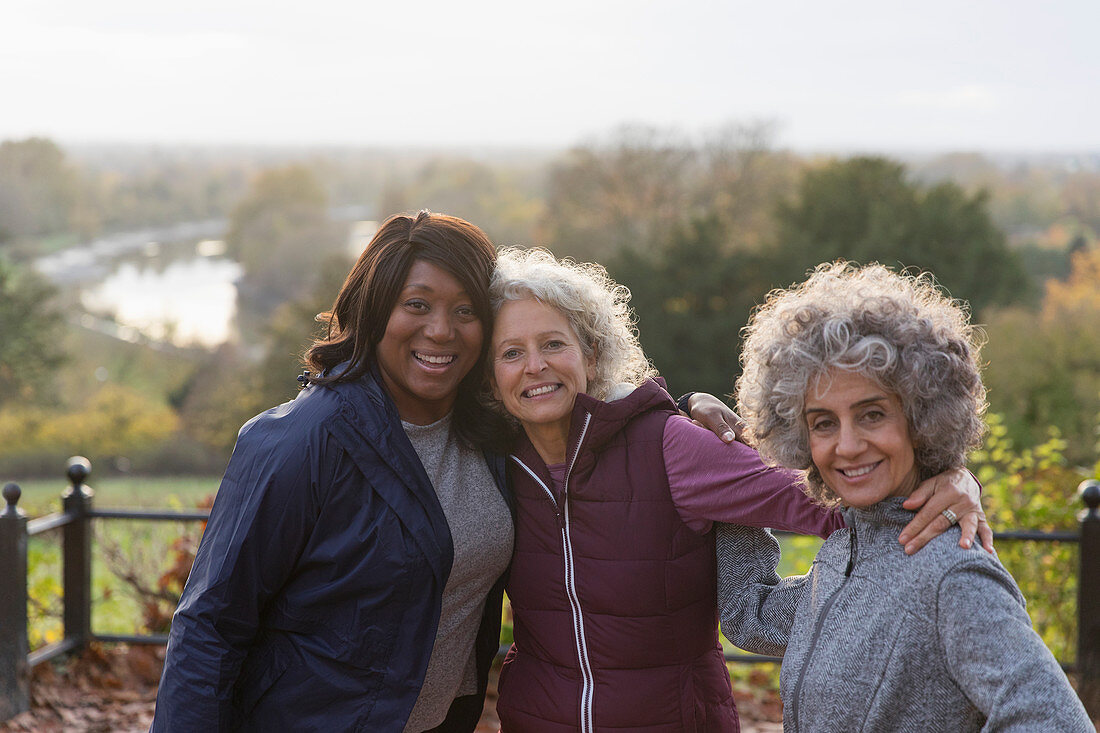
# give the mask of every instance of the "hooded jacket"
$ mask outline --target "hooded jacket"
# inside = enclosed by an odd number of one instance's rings
[[[727,670],[718,637],[713,532],[687,526],[672,497],[662,444],[668,422],[676,412],[675,404],[656,382],[648,381],[622,399],[605,403],[580,393],[575,400],[561,489],[528,439],[522,438],[507,466],[517,502],[515,548],[508,590],[514,616],[514,642],[501,671],[497,709],[504,733],[552,733],[631,730],[658,733],[688,731],[738,731],[738,723]],[[779,492],[808,507],[801,494],[766,469],[746,446],[726,446],[707,432],[714,450],[740,456],[746,468],[728,489],[735,498],[725,503],[746,509],[726,509],[722,517],[739,511],[756,513]],[[804,511],[798,515],[806,526],[824,527],[828,521]],[[776,508],[769,514],[777,520],[784,511]]]
[[[864,509],[844,510],[850,528],[833,533],[819,551],[809,574],[782,579],[775,574],[779,545],[766,532],[746,527],[718,527],[719,596],[724,634],[735,644],[753,652],[784,655],[781,677],[785,732],[910,731],[918,733],[979,731],[1060,732],[1094,731],[1084,709],[1051,653],[1033,630],[1018,586],[996,558],[978,547],[960,549],[958,527],[938,536],[916,555],[906,556],[897,538],[914,513],[902,508],[903,498],[890,498]]]
[[[401,731],[417,698],[430,657],[453,552],[448,526],[433,488],[401,426],[394,404],[373,376],[352,382],[306,388],[293,400],[255,417],[241,429],[173,622],[152,731],[212,733],[216,731]],[[503,577],[489,593],[477,638],[478,694],[456,699],[440,731],[473,731],[480,715],[489,666],[498,646]],[[488,466],[510,507],[502,457],[486,455]]]

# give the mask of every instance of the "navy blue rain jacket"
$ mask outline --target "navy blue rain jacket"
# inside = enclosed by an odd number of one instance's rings
[[[453,547],[445,517],[419,459],[403,431],[391,399],[370,375],[356,382],[307,388],[294,400],[259,415],[242,428],[173,622],[151,731],[214,733],[218,731],[402,731],[422,685],[440,617],[441,596],[452,563]],[[503,577],[489,594],[477,640],[479,694],[456,699],[440,731],[473,731],[480,715],[489,665],[498,648]],[[488,464],[510,507],[502,457],[487,455]]]

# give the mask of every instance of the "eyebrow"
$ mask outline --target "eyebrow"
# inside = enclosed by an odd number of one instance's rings
[[[554,336],[562,337],[567,335],[566,332],[556,329],[538,333],[533,336],[537,339],[542,339]],[[514,336],[502,339],[499,345],[502,346],[517,342],[522,338]]]
[[[885,395],[880,395],[863,399],[851,404],[849,407],[858,407],[888,399]],[[809,407],[804,410],[804,414],[827,412],[833,411],[825,408],[817,408]]]

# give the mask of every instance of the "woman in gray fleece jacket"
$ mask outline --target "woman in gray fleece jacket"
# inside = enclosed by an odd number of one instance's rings
[[[930,277],[901,276],[877,265],[861,268],[841,262],[820,266],[802,286],[773,293],[752,318],[742,352],[743,373],[738,383],[738,404],[758,451],[772,463],[806,471],[806,492],[824,505],[842,506],[848,527],[828,537],[807,575],[782,579],[775,573],[779,546],[765,530],[726,525],[718,528],[719,598],[723,633],[740,648],[783,656],[781,684],[785,731],[1090,731],[1095,730],[1056,661],[1033,630],[1018,586],[994,556],[980,549],[959,547],[957,528],[936,538],[921,553],[906,556],[897,537],[912,514],[901,504],[922,479],[963,463],[967,452],[981,441],[985,395],[978,368],[978,352],[965,311],[938,291]],[[953,524],[959,519],[946,510],[944,520]]]

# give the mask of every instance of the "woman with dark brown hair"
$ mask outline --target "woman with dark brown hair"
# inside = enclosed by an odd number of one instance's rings
[[[487,287],[496,256],[492,244],[479,228],[461,219],[425,212],[387,220],[354,266],[327,317],[329,333],[309,350],[310,383],[294,400],[259,415],[242,428],[174,620],[152,731],[278,730],[473,731],[481,712],[489,665],[498,648],[503,577],[511,556],[513,528],[501,456],[487,451],[498,420],[474,399],[483,376],[484,338],[489,319]]]

